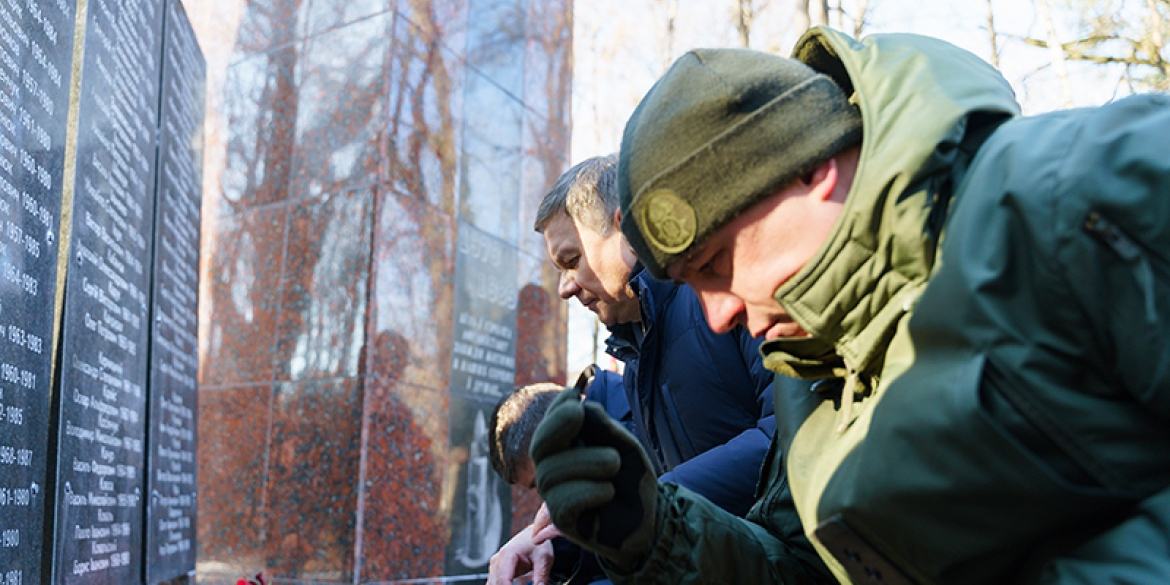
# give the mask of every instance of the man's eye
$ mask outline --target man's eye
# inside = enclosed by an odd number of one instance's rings
[[[722,272],[724,267],[723,263],[724,253],[717,252],[707,257],[705,261],[697,270],[698,275],[711,278],[723,276]]]
[[[707,261],[698,268],[698,272],[702,275],[707,276],[715,276],[715,263],[716,257],[712,256],[706,260]]]

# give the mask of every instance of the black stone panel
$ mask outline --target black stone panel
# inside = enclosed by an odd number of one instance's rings
[[[87,4],[77,136],[72,223],[62,323],[54,542],[52,560],[53,582],[65,584],[133,584],[142,582],[145,479],[150,268],[152,261],[157,120],[163,0],[120,1],[90,0]]]
[[[41,564],[47,496],[48,436],[50,413],[52,349],[63,172],[76,0],[42,1],[0,0],[0,585],[42,583]]]
[[[487,572],[490,557],[509,536],[511,516],[510,486],[492,470],[489,461],[488,426],[492,409],[501,397],[512,390],[515,379],[516,314],[518,305],[518,253],[515,247],[465,222],[460,220],[455,267],[454,329],[450,390],[450,444],[452,449],[465,447],[468,457],[460,469],[450,506],[450,539],[446,553],[446,575],[463,575]]]
[[[160,130],[151,313],[152,319],[149,390],[150,414],[148,427],[148,498],[146,502],[146,581],[152,584],[182,576],[195,569],[197,372],[198,368],[197,317],[205,63],[185,11],[178,0],[168,0],[164,32],[160,111]]]

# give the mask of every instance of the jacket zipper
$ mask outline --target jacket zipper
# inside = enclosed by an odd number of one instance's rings
[[[1130,267],[1145,300],[1146,320],[1148,324],[1156,324],[1159,320],[1156,302],[1154,273],[1148,256],[1139,243],[1132,239],[1115,224],[1096,211],[1092,211],[1087,214],[1084,224],[1085,230],[1117,253]]]

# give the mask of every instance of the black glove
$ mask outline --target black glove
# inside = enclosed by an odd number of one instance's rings
[[[530,453],[535,466],[537,487],[549,509],[553,522],[566,537],[598,555],[618,570],[631,573],[647,555],[658,531],[658,484],[649,461],[637,439],[595,403],[581,401],[577,389],[567,388],[550,406],[532,439]]]

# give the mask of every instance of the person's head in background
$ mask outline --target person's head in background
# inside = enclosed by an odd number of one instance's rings
[[[620,229],[620,216],[617,186],[617,155],[589,158],[574,166],[560,177],[541,202],[534,224],[535,230],[544,236],[550,259],[561,273],[558,292],[563,299],[574,297],[606,326],[640,321],[639,301],[627,284],[638,259]]]
[[[553,383],[537,383],[518,388],[503,397],[497,404],[492,413],[489,428],[489,450],[492,467],[507,483],[526,489],[535,489],[535,477],[534,468],[528,452],[533,434],[553,400],[564,390],[563,386]]]

